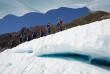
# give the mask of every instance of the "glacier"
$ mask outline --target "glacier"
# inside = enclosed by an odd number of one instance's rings
[[[110,28],[110,19],[105,19],[107,20],[98,21],[88,24],[82,25],[84,26],[79,26],[72,28],[53,34],[43,37],[29,41],[26,42],[19,45],[18,46],[11,49],[8,49],[0,53],[0,74],[74,74],[110,74]]]

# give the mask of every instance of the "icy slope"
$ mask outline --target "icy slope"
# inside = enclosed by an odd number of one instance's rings
[[[15,48],[14,48],[13,52],[19,53],[24,52],[34,52],[35,55],[40,56],[38,55],[48,54],[59,53],[70,52],[83,54],[95,56],[104,57],[110,57],[109,54],[110,56],[110,19],[106,19],[108,20],[98,21],[93,23],[87,24],[83,26],[80,26],[66,30],[58,33],[37,39],[33,40],[29,42],[24,43],[20,45]]]
[[[97,62],[97,57],[98,59],[98,63],[99,63],[104,64],[109,66],[110,64],[110,28],[110,19],[108,19],[106,20],[100,21],[89,24],[83,25],[85,26],[80,26],[63,31],[58,33],[37,39],[31,40],[33,41],[23,43],[16,47],[12,49],[5,50],[4,52],[0,53],[0,74],[74,74],[110,74],[110,70],[104,69],[101,68],[103,67],[94,66],[90,64],[88,64],[92,62],[90,61]],[[61,58],[62,53],[64,57],[65,55],[65,53],[74,54],[80,54],[80,58],[82,56],[84,57],[86,55],[91,58],[88,59],[89,62],[88,63],[84,62],[73,59],[62,57]],[[53,55],[51,54],[56,55],[57,53],[57,58],[55,57],[51,57]],[[104,63],[101,61],[104,60],[105,60]],[[71,56],[73,56],[72,54]],[[48,57],[49,55],[50,57]],[[61,56],[58,56],[59,55]],[[101,60],[100,59],[101,57]],[[106,64],[107,63],[109,64]]]
[[[0,54],[0,74],[110,74],[110,71],[103,69],[97,67],[92,65],[87,64],[73,60],[55,59],[57,58],[44,58],[33,56],[32,53],[12,53],[8,51],[6,51]]]

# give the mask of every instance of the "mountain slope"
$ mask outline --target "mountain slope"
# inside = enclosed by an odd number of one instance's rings
[[[8,48],[10,48],[10,44],[11,40],[14,40],[16,45],[20,44],[19,43],[19,38],[21,35],[21,34],[23,30],[23,34],[27,35],[29,33],[31,36],[32,32],[36,31],[35,32],[37,33],[37,38],[41,37],[39,35],[39,33],[40,29],[44,29],[42,30],[46,33],[45,25],[43,26],[39,26],[27,28],[24,28],[18,32],[16,32],[5,34],[0,36],[0,48],[1,46],[0,50],[2,51]],[[64,24],[63,24],[62,28],[63,26],[63,30],[67,29],[80,25],[82,25],[93,22],[105,19],[110,18],[110,16],[109,18],[110,13],[105,12],[101,11],[92,13],[89,14],[74,20],[68,23]],[[53,34],[59,31],[58,27],[55,25],[51,25],[51,33]]]
[[[65,28],[66,26],[70,28],[75,26],[87,24],[92,22],[99,21],[101,20],[110,18],[110,13],[102,11],[96,11],[98,12],[93,12],[89,14],[74,20],[68,23],[64,24]]]

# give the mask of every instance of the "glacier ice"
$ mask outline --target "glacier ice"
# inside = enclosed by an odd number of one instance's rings
[[[107,20],[99,21],[95,22],[81,26],[78,26],[61,32],[55,33],[57,34],[48,35],[48,36],[37,39],[35,39],[29,42],[26,42],[14,48],[13,48],[12,52],[20,53],[25,52],[33,52],[34,54],[35,55],[40,56],[38,55],[46,54],[59,53],[70,52],[84,54],[90,55],[94,57],[109,57],[110,52],[107,51],[110,51],[110,32],[109,34],[110,30],[109,28],[110,26],[110,19],[105,19]]]
[[[100,61],[104,60],[109,66],[110,58],[110,32],[110,19],[106,19],[106,20],[99,21],[88,24],[81,26],[74,27],[64,31],[49,35],[45,37],[40,37],[42,38],[32,40],[28,42],[23,43],[14,48],[5,50],[4,52],[0,53],[0,74],[74,74],[110,74],[110,70],[104,69],[100,67],[95,66],[87,63],[76,60],[77,59],[70,60],[66,58],[67,59],[60,59],[59,57],[63,56],[68,55],[68,53],[75,57],[75,53],[79,57],[81,56],[86,58],[86,56],[91,58],[91,63],[95,64],[96,62],[103,64],[107,65],[104,63]],[[59,58],[48,57],[53,55],[57,55],[58,57]],[[47,55],[47,57],[41,57],[41,56],[45,56],[43,55]]]

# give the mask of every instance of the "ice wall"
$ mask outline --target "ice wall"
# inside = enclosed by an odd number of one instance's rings
[[[11,51],[13,52],[20,53],[28,52],[29,53],[32,53],[33,51],[34,55],[40,56],[39,55],[47,54],[58,53],[70,52],[73,53],[87,54],[88,55],[106,57],[110,57],[109,54],[110,56],[110,19],[106,19],[106,20],[99,21],[88,24],[82,26],[78,26],[61,32],[55,33],[57,34],[48,35],[48,36],[37,39],[35,39],[29,42],[26,42],[14,48],[15,49]]]
[[[27,42],[23,43],[16,47],[15,48],[6,50],[0,53],[0,74],[74,74],[72,73],[79,74],[110,74],[110,33],[109,33],[110,31],[109,26],[110,28],[109,22],[110,24],[110,19],[106,19],[108,20],[98,21],[93,23],[80,26],[73,28],[44,37]],[[75,53],[73,54],[69,54],[71,56],[68,56],[68,54],[64,54],[65,53]],[[57,56],[55,57],[56,56],[52,54],[57,54]],[[90,64],[95,64],[95,66],[94,66]],[[92,58],[90,57],[96,57],[94,58],[90,59]],[[101,67],[101,64],[102,65],[104,66]],[[76,60],[75,58],[76,55]],[[72,60],[71,58],[72,56]],[[79,61],[78,59],[79,57]],[[84,59],[85,57],[85,61]],[[99,64],[100,66],[98,66]],[[47,56],[44,56],[45,55]],[[86,56],[87,55],[89,56]],[[44,57],[41,57],[42,56]],[[52,58],[49,58],[50,57]]]

